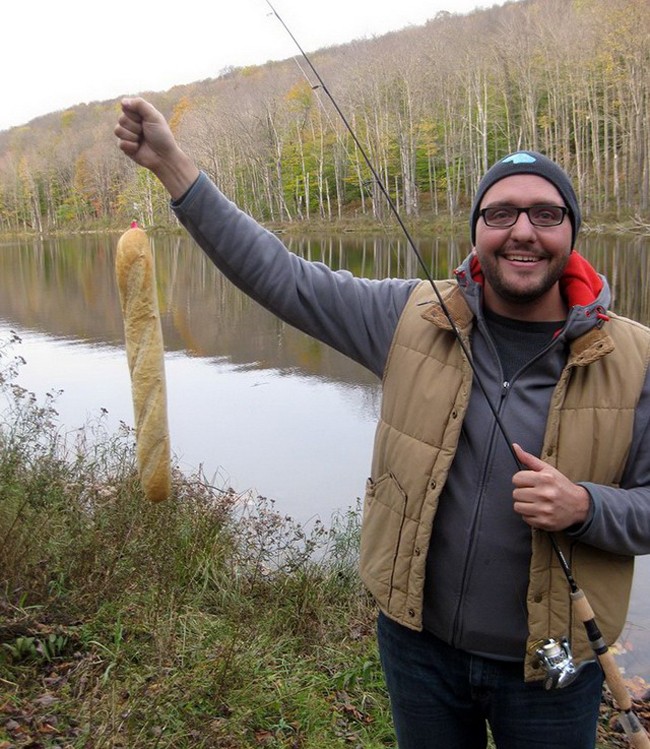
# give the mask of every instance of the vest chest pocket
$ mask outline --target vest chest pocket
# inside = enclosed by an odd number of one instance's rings
[[[369,478],[366,484],[360,554],[360,572],[365,584],[381,606],[390,608],[390,599],[394,586],[403,587],[395,577],[395,571],[401,537],[405,519],[407,496],[392,472],[387,472],[374,482]]]

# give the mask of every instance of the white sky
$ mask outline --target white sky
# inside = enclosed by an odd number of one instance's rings
[[[164,91],[175,85],[216,77],[224,67],[263,63],[295,56],[297,50],[284,28],[271,12],[266,0],[140,0],[124,3],[101,0],[20,0],[3,4],[2,15],[3,38],[0,47],[0,130],[24,124],[36,117],[82,103],[115,98],[144,91]],[[307,53],[326,46],[374,36],[425,22],[441,10],[464,14],[477,7],[490,7],[504,0],[352,0],[271,0],[275,9]]]

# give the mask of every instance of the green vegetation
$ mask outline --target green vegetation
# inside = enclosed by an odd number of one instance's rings
[[[391,747],[390,719],[374,641],[374,611],[356,576],[357,511],[335,518],[330,531],[317,522],[310,532],[277,513],[269,500],[211,488],[198,476],[175,475],[173,499],[155,506],[143,500],[134,471],[133,436],[126,428],[117,436],[103,435],[100,419],[81,441],[69,446],[57,429],[53,400],[40,405],[16,383],[17,361],[4,346],[0,390],[7,401],[0,440],[0,747],[229,747]]]
[[[100,417],[71,445],[57,426],[54,393],[40,403],[17,383],[21,360],[15,353],[17,339],[0,346],[0,397],[4,402],[0,424],[0,749],[35,747],[46,749],[158,748],[203,748],[372,749],[395,746],[374,636],[374,608],[357,579],[356,562],[360,515],[358,508],[333,519],[330,530],[317,521],[310,531],[276,512],[270,500],[211,487],[199,476],[174,475],[174,498],[157,506],[144,501],[136,477],[132,432],[124,426],[118,435],[105,434]],[[602,746],[626,746],[606,725],[612,706],[603,702]]]

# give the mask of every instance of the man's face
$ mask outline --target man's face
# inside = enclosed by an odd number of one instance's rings
[[[532,225],[526,213],[520,213],[515,224],[506,228],[494,228],[486,225],[481,216],[476,226],[476,251],[485,279],[485,302],[496,313],[520,319],[561,320],[566,312],[559,290],[558,280],[562,275],[571,251],[572,229],[568,214],[560,225],[543,227]],[[499,206],[529,207],[535,205],[565,206],[560,193],[552,183],[537,175],[520,174],[504,178],[493,185],[484,195],[480,208]]]

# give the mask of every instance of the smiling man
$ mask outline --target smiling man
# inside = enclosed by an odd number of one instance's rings
[[[540,154],[520,153],[501,161],[487,173],[479,185],[472,213],[472,239],[485,279],[485,303],[495,312],[518,319],[536,320],[562,319],[567,315],[566,303],[561,296],[558,283],[566,267],[580,223],[580,213],[572,186],[562,170]]]
[[[575,250],[581,218],[577,197],[565,170],[542,154],[523,150],[500,160],[479,183],[470,218],[473,250],[450,279],[435,282],[447,308],[443,309],[429,282],[416,279],[365,280],[294,255],[278,239],[236,207],[178,146],[163,116],[143,99],[127,99],[115,130],[122,152],[157,175],[170,193],[175,214],[218,268],[246,293],[284,320],[361,363],[382,380],[382,406],[364,505],[360,558],[361,577],[378,604],[379,649],[400,749],[484,749],[489,725],[498,749],[593,749],[603,680],[581,623],[572,613],[569,589],[544,531],[552,531],[571,562],[575,577],[591,601],[606,642],[612,645],[624,626],[635,555],[650,553],[650,330],[611,311],[608,283]],[[496,422],[496,413],[514,443],[517,461]],[[557,661],[540,657],[561,642]],[[461,346],[446,314],[451,316],[466,347]],[[575,671],[564,638],[574,647]]]

